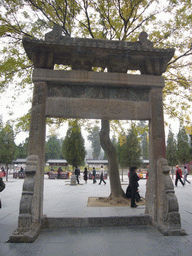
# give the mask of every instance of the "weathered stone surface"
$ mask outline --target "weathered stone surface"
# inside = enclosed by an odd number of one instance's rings
[[[101,227],[122,226],[127,226],[146,225],[150,225],[151,223],[151,219],[149,215],[141,215],[137,216],[133,216],[109,217],[101,217],[75,218],[53,218],[44,216],[43,223],[43,228],[80,228]]]
[[[180,235],[184,235],[185,231],[181,229],[180,215],[178,211],[179,211],[178,203],[177,199],[175,195],[173,184],[170,177],[169,172],[169,168],[166,159],[161,157],[157,161],[157,166],[156,164],[157,171],[156,176],[157,174],[157,184],[156,191],[157,189],[156,208],[156,218],[152,221],[154,224],[163,234],[168,235],[179,235],[179,231],[180,231]]]
[[[150,107],[151,117],[149,120],[149,151],[150,149],[149,156],[149,174],[147,182],[146,193],[146,212],[150,214],[150,216],[152,216],[154,222],[156,220],[157,216],[157,198],[158,200],[157,186],[160,181],[157,178],[157,168],[156,164],[159,157],[164,157],[165,159],[165,143],[164,126],[163,109],[162,90],[159,88],[154,88],[150,90]]]
[[[35,83],[34,90],[32,107],[30,129],[28,156],[26,164],[26,177],[24,182],[22,195],[20,203],[20,211],[18,221],[18,228],[10,237],[10,242],[33,242],[39,234],[41,226],[41,222],[43,214],[43,191],[44,169],[44,160],[45,134],[46,118],[45,114],[46,108],[47,84],[44,82],[38,82],[40,83]]]
[[[39,69],[35,69],[33,75],[33,81],[37,82],[40,81],[46,81],[48,85],[47,93],[46,116],[50,117],[67,118],[109,119],[130,120],[147,120],[151,118],[150,103],[150,89],[155,87],[160,88],[164,88],[164,81],[163,77],[133,75],[113,73],[90,72],[86,71],[56,71]]]
[[[29,58],[34,64],[35,68],[44,68],[53,69],[55,64],[69,65],[74,70],[84,70],[91,71],[93,67],[107,68],[108,72],[127,73],[128,70],[140,70],[141,74],[153,75],[160,76],[166,69],[168,61],[173,57],[174,49],[153,49],[153,43],[148,40],[146,32],[142,32],[139,37],[139,41],[133,42],[103,40],[99,39],[93,39],[77,38],[65,37],[61,35],[62,29],[56,25],[51,32],[45,35],[45,41],[32,39],[28,37],[23,37],[23,45]]]
[[[164,78],[161,76],[136,75],[119,73],[97,72],[90,72],[82,70],[83,71],[74,71],[54,70],[50,70],[38,68],[35,68],[33,72],[33,77],[32,75],[33,82],[37,82],[42,81],[46,82],[52,85],[59,85],[66,84],[75,85],[98,86],[105,86],[124,87],[122,86],[131,87],[154,88],[158,87],[163,88],[164,86]]]
[[[108,101],[102,100],[80,99],[66,98],[48,97],[47,102],[46,117],[70,118],[101,119],[99,118],[110,120],[116,119],[123,120],[145,120],[151,118],[150,111],[150,107],[149,103],[145,102],[127,102],[112,100]]]

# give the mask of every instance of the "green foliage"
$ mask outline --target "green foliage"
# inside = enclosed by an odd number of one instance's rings
[[[45,158],[46,161],[50,159],[60,159],[64,158],[62,156],[62,151],[61,147],[62,141],[61,143],[59,139],[57,139],[57,136],[51,136],[46,143]]]
[[[118,160],[122,168],[123,167],[130,167],[135,165],[136,166],[140,166],[141,164],[141,152],[140,141],[136,127],[137,126],[133,123],[132,123],[127,135],[126,136],[126,140],[123,144],[121,141],[121,137],[122,138],[126,135],[124,134],[123,133],[119,139],[119,143],[120,142],[117,147],[117,152]]]
[[[2,129],[0,132],[0,161],[5,164],[7,165],[11,163],[14,159],[16,151],[16,146],[14,142],[14,134],[13,129],[9,123],[7,123]]]
[[[189,89],[192,79],[192,64],[191,60],[192,52],[192,36],[191,32],[192,22],[192,2],[187,0],[170,1],[144,0],[146,1],[134,0],[130,1],[124,0],[67,0],[63,1],[59,0],[46,0],[42,1],[38,0],[7,0],[1,2],[0,27],[1,52],[0,75],[0,91],[7,90],[9,83],[14,83],[18,90],[25,88],[28,83],[32,83],[31,78],[32,64],[28,59],[22,46],[22,37],[27,36],[40,39],[44,39],[44,34],[48,32],[52,29],[54,24],[58,24],[62,27],[63,35],[67,36],[88,37],[115,40],[133,41],[137,40],[140,32],[144,30],[148,32],[150,41],[154,42],[154,47],[163,48],[174,47],[176,50],[174,58],[170,61],[167,71],[164,75],[165,79],[164,98],[164,108],[166,113],[171,117],[178,118],[182,121],[190,122],[190,104],[192,100],[192,96]]]
[[[93,150],[92,154],[93,158],[94,159],[98,159],[101,151],[100,139],[99,135],[100,129],[98,126],[95,126],[91,129],[89,129],[89,133],[88,137],[87,137],[90,142],[91,140],[91,146]]]
[[[17,133],[18,133],[22,131],[24,132],[28,132],[30,128],[31,112],[28,112],[28,113],[21,117],[16,120],[17,124],[16,122],[15,129]]]
[[[16,154],[15,158],[27,158],[28,154],[28,146],[29,138],[26,138],[24,143],[20,143],[17,147],[16,145]]]
[[[178,165],[177,152],[177,145],[176,141],[174,137],[174,135],[171,130],[170,128],[169,131],[169,132],[167,140],[166,154],[166,158],[170,167],[171,165],[172,167],[176,165],[177,163]]]
[[[125,167],[126,167],[126,137],[124,133],[123,133],[119,136],[117,146],[116,148],[118,161],[118,162],[122,169]]]
[[[187,135],[184,127],[181,127],[178,134],[177,143],[177,154],[179,162],[183,164],[188,163],[188,161],[190,161],[189,144],[188,140],[188,136]]]
[[[62,150],[64,159],[66,159],[68,163],[74,167],[77,166],[83,165],[86,153],[84,145],[84,140],[81,133],[81,129],[79,125],[77,120],[72,120],[74,121],[69,121],[69,126],[66,137],[65,138],[62,145]]]
[[[137,127],[136,126],[139,135],[141,139],[141,154],[143,159],[149,159],[149,139],[148,132],[149,128],[146,122],[144,121],[140,121]]]

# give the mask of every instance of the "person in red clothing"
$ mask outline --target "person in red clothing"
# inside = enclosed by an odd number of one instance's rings
[[[178,166],[177,164],[176,169],[176,176],[175,185],[176,187],[179,179],[181,183],[184,187],[184,184],[181,178],[182,178],[182,171]]]

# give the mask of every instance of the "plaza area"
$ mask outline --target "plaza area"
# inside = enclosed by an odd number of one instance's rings
[[[2,207],[0,210],[0,255],[5,256],[18,256],[27,255],[47,256],[78,255],[82,256],[89,255],[115,255],[153,256],[160,255],[191,255],[192,249],[192,185],[188,184],[183,187],[180,183],[175,187],[175,191],[179,204],[179,210],[181,217],[182,228],[186,231],[187,236],[164,236],[156,229],[152,225],[135,226],[79,228],[65,228],[43,229],[41,233],[34,243],[30,244],[23,244],[7,243],[10,235],[17,228],[19,212],[19,207],[22,191],[23,179],[13,179],[12,175],[9,175],[9,179],[6,183],[6,189],[0,193],[0,197],[2,202]],[[100,217],[142,215],[145,211],[145,206],[139,206],[138,208],[122,207],[87,207],[88,197],[107,197],[110,193],[110,186],[109,179],[106,180],[107,184],[98,185],[98,181],[94,185],[92,180],[88,180],[86,185],[81,175],[80,181],[80,185],[74,186],[70,186],[70,180],[50,180],[45,174],[44,185],[44,208],[43,213],[48,217],[62,218],[77,217]],[[146,183],[147,179],[139,180],[140,188],[140,195],[145,198]],[[122,182],[122,187],[125,192],[128,185],[128,177],[125,175]],[[192,182],[192,177],[188,176],[190,181]]]

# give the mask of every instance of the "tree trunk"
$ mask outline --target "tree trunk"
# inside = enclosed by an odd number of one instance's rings
[[[109,125],[109,120],[101,120],[101,130],[99,136],[100,134],[100,141],[101,145],[107,156],[108,160],[108,165],[110,182],[111,192],[110,197],[114,199],[118,198],[122,198],[125,197],[125,194],[121,187],[119,174],[118,163],[117,157],[116,150],[111,141],[109,135],[110,130]]]

